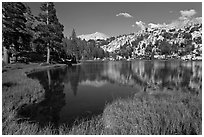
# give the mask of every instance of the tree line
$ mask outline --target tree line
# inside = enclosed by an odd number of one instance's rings
[[[64,38],[63,41],[63,46],[65,50],[66,54],[68,57],[69,58],[76,57],[76,60],[84,60],[100,58],[101,59],[105,57],[108,57],[108,53],[103,50],[100,46],[101,46],[107,41],[103,40],[96,40],[98,41],[93,40],[89,40],[87,41],[77,37],[76,34],[75,29],[73,29],[72,34],[69,38]]]
[[[59,21],[56,12],[55,6],[53,2],[46,2],[41,4],[40,9],[40,13],[36,16],[33,15],[29,6],[21,2],[2,2],[2,34],[3,60],[5,64],[10,63],[10,58],[15,59],[15,61],[26,61],[23,59],[30,59],[30,61],[43,61],[47,63],[52,63],[53,61],[60,62],[68,58],[76,58],[76,60],[85,59],[101,58],[105,56],[105,52],[99,47],[95,41],[88,41],[82,40],[76,36],[75,30],[73,29],[72,35],[68,38],[63,35],[64,27]]]

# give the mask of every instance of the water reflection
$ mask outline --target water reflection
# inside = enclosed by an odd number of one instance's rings
[[[68,81],[70,82],[71,88],[73,92],[73,93],[76,97],[77,93],[77,90],[79,82],[80,74],[79,76],[80,72],[80,66],[76,67],[77,66],[75,66],[71,67],[69,70],[68,68],[68,73],[66,74],[69,74],[68,78],[69,80]]]
[[[194,62],[168,61],[156,61],[152,62],[148,61],[143,62],[141,61],[137,61],[139,62],[134,62],[132,65],[132,69],[138,76],[149,84],[156,84],[162,88],[170,88],[168,87],[177,88],[194,88],[201,89],[202,83],[202,63],[200,62]],[[198,85],[200,86],[195,86],[194,84]]]
[[[29,77],[33,78],[38,79],[40,83],[43,87],[45,90],[44,99],[38,103],[29,104],[25,104],[19,109],[18,114],[21,117],[31,122],[33,122],[38,123],[40,127],[43,127],[51,123],[52,124],[56,127],[58,126],[59,120],[60,119],[59,114],[61,110],[61,109],[65,104],[65,95],[63,92],[64,87],[63,78],[65,72],[66,74],[66,71],[60,70],[62,71],[47,70],[46,71],[38,72],[33,75],[34,74],[29,75]]]
[[[139,60],[137,61],[127,62],[123,61],[111,62],[85,62],[81,65],[69,67],[61,69],[50,70],[34,73],[29,75],[30,78],[38,79],[45,89],[45,99],[37,104],[28,105],[24,107],[19,115],[29,118],[40,123],[46,123],[50,122],[57,126],[60,123],[71,123],[78,118],[83,118],[99,114],[103,112],[103,109],[106,103],[110,102],[116,98],[125,98],[143,90],[146,87],[156,86],[162,89],[166,88],[171,89],[181,89],[190,91],[194,93],[202,88],[202,63],[200,62],[165,61],[143,61]],[[32,110],[33,112],[28,115],[23,114]]]

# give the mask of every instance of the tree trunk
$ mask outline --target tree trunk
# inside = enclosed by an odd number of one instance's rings
[[[50,70],[47,70],[48,82],[48,86],[50,90],[51,85],[51,81]]]
[[[156,52],[152,51],[151,58],[152,61],[154,58],[155,53]]]
[[[48,44],[47,49],[47,63],[49,63],[50,57],[50,49]]]
[[[16,63],[18,60],[18,53],[17,50],[14,54],[15,60]]]
[[[15,56],[15,62],[19,61],[18,60],[18,53],[16,51]]]
[[[76,54],[76,63],[78,63],[78,54]]]
[[[3,60],[5,64],[8,64],[9,62],[9,57],[8,50],[5,46],[4,48],[3,46],[4,54]]]
[[[14,47],[16,47],[12,57],[12,61],[14,57],[15,60],[13,61],[17,62],[18,58],[17,56],[19,49],[19,45],[16,44],[15,46],[13,42],[12,45]]]
[[[49,64],[50,57],[50,53],[49,42],[47,44],[47,63]],[[47,1],[47,21],[46,22],[48,26],[49,22],[49,18],[48,20],[49,16],[49,12],[48,10],[49,6],[49,3]]]

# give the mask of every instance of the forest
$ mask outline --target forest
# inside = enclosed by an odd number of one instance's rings
[[[54,2],[42,3],[40,9],[41,10],[38,16],[33,15],[31,11],[30,7],[23,3],[19,2],[6,2],[2,4],[2,15],[3,13],[2,22],[2,31],[3,59],[3,63],[7,64],[15,62],[22,62],[26,63],[31,62],[46,62],[47,64],[54,63],[63,63],[67,60],[69,60],[77,62],[78,60],[85,59],[103,58],[106,55],[103,49],[93,40],[86,41],[76,37],[76,33],[74,28],[71,36],[64,36],[63,32],[64,30],[64,25],[60,23],[56,13]]]

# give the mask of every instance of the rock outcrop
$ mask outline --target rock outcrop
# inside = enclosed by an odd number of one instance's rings
[[[129,34],[116,37],[115,39],[107,44],[102,46],[103,49],[111,53],[116,53],[117,55],[121,55],[121,50],[126,50],[127,53],[128,51],[128,58],[134,58],[144,56],[153,56],[156,58],[163,58],[170,57],[170,58],[174,57],[184,59],[201,59],[202,57],[202,19],[198,18],[194,19],[186,22],[176,26],[170,26],[152,27],[152,26],[136,33]]]

